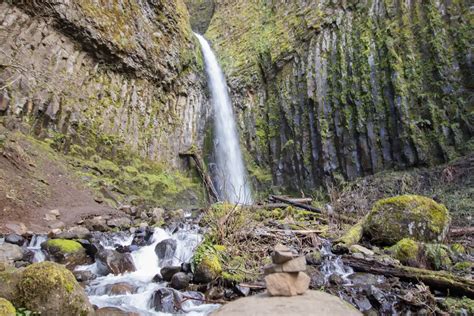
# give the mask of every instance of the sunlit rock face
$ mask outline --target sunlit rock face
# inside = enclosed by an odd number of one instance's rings
[[[469,7],[465,1],[388,1],[384,0],[348,1],[311,0],[278,2],[264,1],[224,0],[216,2],[215,12],[206,35],[213,45],[228,78],[243,140],[250,155],[250,173],[261,185],[283,185],[296,190],[313,187],[329,180],[351,179],[387,169],[438,164],[472,150],[472,119],[468,114],[468,99],[472,98],[473,76],[472,58],[468,48],[472,33],[468,21]]]
[[[206,83],[199,47],[191,32],[188,13],[182,0],[168,1],[105,1],[98,5],[93,0],[79,1],[20,1],[13,5],[3,1],[0,5],[0,19],[2,40],[0,58],[0,86],[7,86],[0,94],[0,115],[32,123],[34,133],[42,137],[54,132],[65,136],[67,149],[69,142],[86,146],[99,145],[103,138],[111,139],[121,146],[125,145],[149,158],[166,161],[175,166],[179,165],[178,153],[194,145],[199,147],[202,142],[204,123],[210,113],[206,93]]]

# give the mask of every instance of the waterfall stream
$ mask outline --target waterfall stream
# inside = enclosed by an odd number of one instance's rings
[[[205,63],[206,72],[208,77],[208,85],[211,93],[214,112],[214,142],[216,162],[216,167],[214,180],[221,199],[232,203],[247,204],[251,204],[252,202],[250,187],[248,183],[242,153],[240,147],[238,134],[230,97],[228,93],[225,77],[215,55],[206,39],[199,34],[195,34],[200,42]]]

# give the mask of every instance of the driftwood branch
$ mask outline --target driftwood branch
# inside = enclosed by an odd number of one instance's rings
[[[270,201],[271,200],[284,203],[290,205],[298,207],[315,213],[321,213],[323,212],[319,209],[307,204],[305,204],[295,201],[292,199],[279,196],[271,195],[270,197]]]
[[[192,150],[184,153],[179,153],[180,157],[186,158],[192,158],[194,161],[197,169],[205,186],[208,196],[209,202],[213,203],[214,202],[218,202],[219,200],[218,194],[212,181],[204,166],[204,162],[202,158],[199,154]]]
[[[398,265],[385,264],[377,261],[360,258],[356,258],[351,256],[346,255],[341,257],[345,264],[351,267],[356,271],[382,275],[390,277],[397,277],[405,281],[422,282],[431,288],[450,295],[465,296],[470,298],[474,298],[474,281],[465,278],[459,277],[443,271],[434,271]]]
[[[474,235],[474,227],[465,227],[459,228],[451,228],[449,232],[449,236],[452,237],[472,236]]]

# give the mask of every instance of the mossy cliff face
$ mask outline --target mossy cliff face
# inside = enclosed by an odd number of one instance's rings
[[[0,19],[2,39],[0,61],[0,105],[0,114],[8,117],[11,127],[18,120],[29,123],[34,133],[42,137],[52,137],[56,135],[66,135],[71,143],[99,150],[104,135],[120,142],[143,157],[164,161],[176,167],[181,162],[177,154],[193,145],[200,146],[205,122],[209,114],[205,78],[202,71],[202,60],[199,48],[191,32],[187,10],[182,0],[164,1],[99,1],[86,0],[82,1],[4,1],[0,2]]]
[[[358,1],[290,1],[283,4],[267,1],[221,0],[216,2],[215,14],[206,35],[210,39],[220,58],[232,90],[235,109],[238,115],[244,143],[259,167],[271,169],[274,185],[285,185],[294,190],[318,185],[341,175],[349,179],[374,173],[386,169],[436,164],[449,160],[472,149],[473,118],[468,107],[468,100],[473,88],[473,66],[468,47],[474,33],[466,1],[423,0],[419,1],[368,0]]]

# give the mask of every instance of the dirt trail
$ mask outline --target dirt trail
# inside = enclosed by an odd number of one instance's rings
[[[56,209],[60,211],[61,215],[60,220],[67,225],[72,225],[87,215],[96,214],[116,214],[120,212],[104,204],[97,203],[94,199],[94,193],[68,168],[66,159],[43,144],[16,133],[11,133],[4,142],[3,150],[0,149],[0,232],[23,231],[27,230],[36,233],[49,231],[48,223],[44,218],[45,214],[51,210]]]

